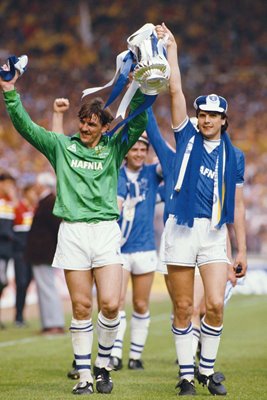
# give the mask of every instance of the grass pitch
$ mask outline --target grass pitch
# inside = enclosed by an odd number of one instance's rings
[[[0,400],[63,400],[74,399],[71,390],[75,382],[68,379],[66,375],[71,366],[72,358],[71,340],[69,333],[63,336],[43,337],[38,334],[39,321],[32,320],[29,327],[21,329],[15,328],[9,323],[6,330],[0,331]],[[225,374],[228,393],[227,398],[235,400],[258,400],[267,399],[267,296],[250,296],[234,295],[225,310],[224,330],[219,350],[216,368]],[[129,348],[129,333],[127,328],[124,349],[124,370],[112,373],[114,389],[110,395],[93,394],[93,398],[102,396],[118,400],[155,400],[176,399],[177,367],[174,363],[176,357],[172,335],[170,328],[170,303],[167,297],[151,303],[151,321],[150,332],[143,356],[145,371],[127,371],[127,359]],[[196,384],[198,399],[207,399],[211,396],[206,388]],[[66,315],[67,327],[70,320],[70,315]],[[130,317],[130,306],[127,310],[128,321]],[[96,343],[94,343],[93,357],[96,352]]]

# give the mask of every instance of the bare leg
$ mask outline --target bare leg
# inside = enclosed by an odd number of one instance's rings
[[[131,345],[129,355],[129,362],[128,367],[131,369],[142,369],[143,367],[142,362],[138,363],[130,360],[141,360],[142,353],[147,339],[150,322],[149,303],[150,295],[154,276],[154,272],[144,274],[136,275],[131,274],[133,291],[132,295],[133,307],[133,312],[131,320]]]
[[[204,286],[206,312],[201,322],[201,357],[199,366],[199,370],[201,374],[208,376],[212,375],[214,372],[214,366],[219,346],[223,325],[224,296],[228,273],[228,267],[226,263],[218,263],[216,264],[208,264],[200,267],[200,271]]]
[[[127,269],[122,268],[123,280],[122,284],[122,288],[120,302],[120,323],[117,334],[115,342],[111,352],[111,357],[110,362],[114,370],[118,370],[123,367],[122,362],[122,357],[123,345],[124,337],[127,325],[126,314],[124,310],[125,303],[126,299],[128,285],[130,273]]]
[[[192,330],[192,325],[191,321],[193,309],[194,272],[194,268],[192,267],[168,266],[168,271],[174,307],[174,316],[173,331],[177,356],[180,369],[180,377],[189,381],[194,380],[194,367],[192,345],[192,339],[193,335]]]
[[[65,270],[65,277],[72,303],[73,316],[70,329],[72,338],[73,351],[77,370],[79,374],[81,382],[88,382],[92,383],[93,379],[91,373],[91,355],[93,339],[93,327],[91,318],[92,312],[92,297],[93,275],[92,270],[82,271]]]
[[[111,353],[117,334],[120,322],[119,308],[122,285],[122,269],[121,265],[115,264],[99,268],[95,268],[94,274],[99,295],[99,304],[100,310],[98,314],[97,326],[98,344],[98,352],[95,364],[96,367],[102,369],[108,366]]]

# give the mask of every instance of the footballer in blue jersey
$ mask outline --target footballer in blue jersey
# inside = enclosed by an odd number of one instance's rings
[[[159,168],[159,164],[143,165],[136,175],[128,172],[127,163],[120,171],[118,186],[118,197],[123,198],[123,208],[118,222],[122,233],[122,245],[121,250],[122,254],[143,251],[156,250],[154,228],[154,215],[157,191],[159,183],[162,179],[158,172]],[[136,176],[137,180],[131,180]]]
[[[146,130],[150,143],[154,149],[159,160],[162,166],[162,171],[164,178],[164,182],[158,187],[158,202],[164,202],[164,206],[163,219],[165,224],[168,217],[167,207],[165,203],[170,197],[172,190],[171,181],[172,183],[172,169],[175,158],[175,151],[163,138],[161,134],[155,117],[151,107],[148,111],[148,122]],[[196,268],[194,282],[194,307],[192,316],[193,334],[193,355],[200,354],[197,351],[200,346],[200,320],[205,314],[204,288],[198,267]],[[164,238],[164,233],[163,231],[160,247],[160,259],[157,267],[157,271],[163,274],[168,292],[172,300],[171,286],[168,275],[167,265],[160,260],[163,258]],[[235,276],[232,264],[229,264],[229,268],[228,279],[224,299],[224,305],[228,302],[231,297],[233,287],[238,283],[242,283]],[[237,181],[236,185],[242,185],[244,180],[244,159],[243,154],[239,149],[235,148],[237,161]],[[202,193],[205,194],[205,186],[201,191],[199,188],[199,201],[198,201],[200,212],[204,215],[209,215],[211,208],[204,209],[205,201],[202,205]],[[190,132],[192,132],[191,122],[196,130],[197,129],[195,116],[187,120]],[[229,259],[232,260],[232,256],[230,239],[228,234],[227,247],[227,254]],[[212,179],[211,172],[202,175],[208,175],[208,178]],[[203,159],[203,165],[206,166],[205,153]],[[207,142],[207,153],[210,149]],[[204,171],[207,170],[203,166],[200,168]],[[213,183],[209,186],[214,186]],[[196,366],[196,360],[194,360]]]
[[[194,213],[194,218],[212,218],[213,198],[216,161],[217,161],[220,143],[220,139],[213,140],[205,139],[204,137],[203,144],[203,149],[201,162],[199,170],[200,172],[196,187],[196,203]],[[187,116],[185,123],[181,127],[174,129],[177,145],[178,147],[182,142],[185,146],[192,137],[195,131],[195,127]],[[242,186],[244,182],[245,161],[243,152],[239,149],[233,146],[236,159],[236,175],[235,180],[236,186]],[[174,210],[170,205],[170,212]],[[174,187],[171,191],[175,191]]]
[[[162,179],[161,167],[158,163],[149,165],[145,164],[149,143],[146,136],[142,135],[127,154],[125,164],[120,170],[118,185],[118,202],[121,212],[119,223],[122,235],[121,252],[123,260],[123,283],[120,313],[121,321],[116,340],[111,353],[110,364],[116,371],[122,368],[122,352],[124,336],[126,328],[126,317],[124,309],[126,293],[129,279],[131,276],[133,295],[133,311],[131,321],[131,334],[128,369],[143,369],[143,363],[141,358],[147,337],[150,321],[149,300],[154,274],[157,264],[157,258],[154,227],[154,216],[158,187]]]
[[[243,192],[244,155],[235,149],[226,131],[228,126],[227,110],[228,106],[226,99],[215,94],[203,95],[196,98],[194,105],[196,112],[198,131],[188,121],[186,101],[183,91],[177,53],[177,46],[174,35],[164,23],[156,26],[157,38],[166,40],[167,56],[171,71],[169,85],[172,125],[175,135],[176,144],[175,155],[170,182],[170,196],[166,204],[168,216],[164,229],[165,237],[164,261],[167,265],[169,278],[172,284],[172,296],[174,304],[174,319],[172,329],[180,371],[180,379],[177,385],[180,395],[196,395],[193,348],[192,350],[193,334],[192,319],[194,284],[194,268],[198,265],[205,289],[205,314],[201,321],[201,341],[202,345],[199,366],[197,373],[197,380],[208,388],[209,392],[214,395],[227,395],[227,390],[223,384],[224,378],[223,374],[214,371],[223,325],[224,294],[228,275],[228,260],[226,252],[227,234],[227,224],[233,224],[237,245],[237,253],[233,262],[237,278],[244,276],[247,270],[244,197]]]

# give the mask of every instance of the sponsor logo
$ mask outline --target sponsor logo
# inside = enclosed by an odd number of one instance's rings
[[[72,159],[71,162],[71,167],[73,168],[77,168],[93,170],[103,170],[103,167],[102,162],[92,162],[80,160],[76,160]]]
[[[215,171],[210,170],[210,169],[203,166],[201,166],[200,169],[200,173],[205,176],[214,180],[215,178]]]

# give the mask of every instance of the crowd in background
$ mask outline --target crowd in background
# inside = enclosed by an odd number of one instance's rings
[[[180,66],[182,70],[184,90],[188,100],[189,114],[193,115],[193,100],[198,95],[216,92],[229,100],[229,132],[233,141],[246,153],[246,175],[245,194],[247,210],[248,238],[248,251],[258,253],[267,252],[267,142],[266,138],[267,116],[265,112],[267,104],[267,80],[266,67],[267,35],[265,27],[265,2],[261,0],[239,0],[231,2],[180,0],[134,1],[118,0],[114,1],[100,0],[96,3],[92,0],[82,0],[75,2],[68,0],[50,1],[2,0],[0,6],[0,59],[2,64],[10,54],[27,54],[29,58],[28,70],[22,80],[18,82],[18,89],[22,88],[24,104],[34,121],[51,129],[52,105],[55,97],[68,97],[73,111],[65,115],[65,133],[76,132],[75,110],[80,106],[82,91],[88,87],[103,85],[109,81],[115,71],[115,60],[118,53],[127,49],[126,39],[146,22],[159,23],[165,21],[175,34],[179,45]],[[5,113],[5,109],[0,98],[0,168],[9,170],[18,180],[18,184],[35,176],[38,172],[50,169],[47,160],[15,133]],[[161,131],[169,142],[173,141],[167,95],[160,94],[154,108]],[[108,91],[100,94],[106,99]]]

